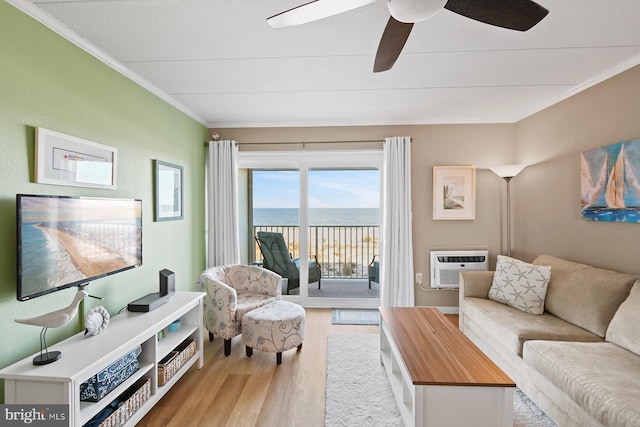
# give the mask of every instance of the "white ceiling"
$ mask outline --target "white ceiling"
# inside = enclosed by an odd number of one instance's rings
[[[391,71],[375,74],[371,72],[378,43],[389,16],[385,0],[336,16],[304,25],[277,30],[268,27],[265,18],[309,0],[21,0],[6,0],[43,22],[210,127],[307,126],[460,123],[513,123],[607,78],[640,63],[640,0],[537,0],[551,12],[536,27],[524,33],[488,26],[444,10],[428,20],[415,25],[402,54]]]

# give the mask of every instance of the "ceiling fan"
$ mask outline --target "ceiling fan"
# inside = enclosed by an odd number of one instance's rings
[[[392,68],[408,38],[414,23],[426,20],[444,8],[471,19],[503,28],[521,31],[526,31],[538,23],[548,14],[548,10],[531,0],[387,0],[390,16],[379,44],[374,63],[374,72],[386,71]],[[315,0],[272,16],[267,19],[268,24],[275,28],[282,28],[306,23],[352,10],[375,2],[379,0]]]

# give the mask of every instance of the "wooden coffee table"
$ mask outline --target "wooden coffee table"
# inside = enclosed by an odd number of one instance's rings
[[[513,400],[514,382],[485,355],[448,319],[437,308],[417,307],[381,307],[380,343],[381,347],[381,359],[390,381],[405,426],[488,427],[513,427]]]

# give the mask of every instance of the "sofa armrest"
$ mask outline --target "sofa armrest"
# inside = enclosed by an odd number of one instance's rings
[[[460,298],[467,297],[475,297],[488,299],[488,293],[492,283],[494,272],[492,271],[470,271],[460,273]]]
[[[459,292],[459,318],[458,322],[459,328],[464,334],[466,330],[465,319],[465,313],[464,311],[466,307],[465,300],[466,297],[472,297],[488,299],[488,294],[493,280],[494,272],[492,271],[469,271],[460,273]]]

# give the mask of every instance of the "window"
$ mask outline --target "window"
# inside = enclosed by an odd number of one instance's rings
[[[281,234],[287,248],[284,257],[290,256],[288,272],[279,267],[281,276],[289,275],[283,288],[284,298],[299,299],[304,303],[321,306],[378,306],[379,286],[375,275],[380,242],[380,171],[383,153],[379,151],[324,153],[301,152],[289,153],[241,153],[239,165],[246,180],[246,214],[245,218],[247,242],[246,259],[274,270],[272,255],[266,254],[255,239],[259,232],[264,236],[276,238]]]

